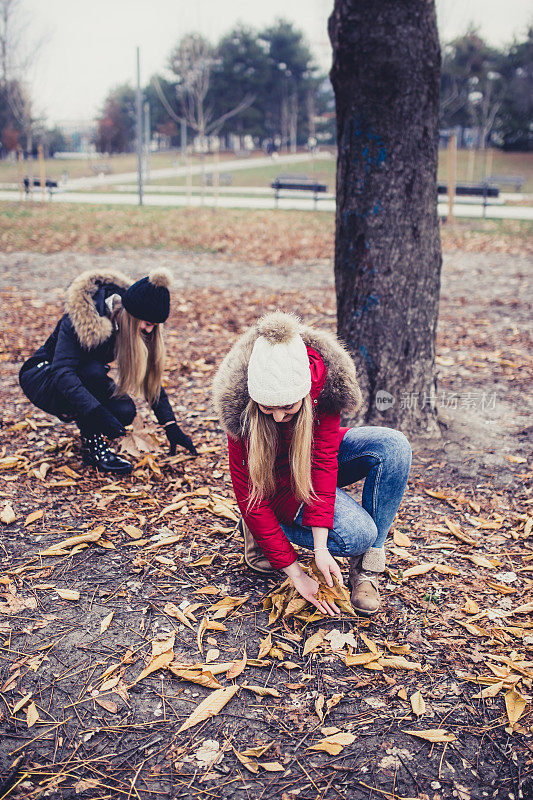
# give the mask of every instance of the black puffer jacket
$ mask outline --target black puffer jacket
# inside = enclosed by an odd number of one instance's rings
[[[84,417],[100,404],[81,380],[78,373],[85,364],[92,362],[108,364],[114,360],[115,334],[111,321],[107,313],[106,301],[113,293],[122,296],[132,281],[121,273],[109,271],[88,271],[76,278],[67,291],[66,312],[58,322],[53,332],[43,345],[24,363],[20,374],[43,361],[50,362],[49,375],[53,386],[76,412],[76,417]],[[162,388],[158,402],[151,406],[159,423],[164,424],[175,418],[166,393]]]

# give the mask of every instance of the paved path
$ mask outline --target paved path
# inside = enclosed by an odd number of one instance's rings
[[[145,193],[144,204],[148,206],[181,207],[200,207],[241,208],[271,210],[276,207],[274,197],[263,197],[259,196],[247,197],[220,195],[216,201],[212,195],[203,197],[192,195],[189,199],[185,195]],[[70,191],[54,195],[52,203],[81,203],[115,205],[138,205],[138,195],[132,192],[108,193]],[[489,205],[484,216],[488,219],[509,219],[533,221],[533,207],[519,206]],[[279,209],[312,211],[315,207],[314,199],[288,196],[279,198]],[[481,204],[468,204],[455,204],[454,216],[465,218],[483,218],[483,208]],[[335,199],[319,199],[315,210],[335,212]],[[18,199],[18,193],[0,190],[0,200],[12,201]],[[449,206],[445,200],[439,203],[439,216],[447,216]],[[42,202],[42,193],[36,192],[33,197],[33,201]]]

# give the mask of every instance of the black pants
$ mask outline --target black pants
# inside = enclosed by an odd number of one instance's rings
[[[56,387],[52,377],[50,364],[45,361],[21,369],[19,379],[21,387],[28,399],[36,406],[46,412],[56,416],[63,421],[76,421],[83,434],[83,426],[79,412]],[[124,425],[131,424],[136,414],[136,408],[132,398],[127,395],[113,397],[116,386],[114,382],[109,376],[109,366],[96,361],[84,363],[76,372],[86,389]]]

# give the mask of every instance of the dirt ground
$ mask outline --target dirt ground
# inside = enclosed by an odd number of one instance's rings
[[[525,654],[533,642],[529,617],[532,581],[530,465],[531,416],[530,261],[518,255],[455,252],[445,253],[438,341],[439,405],[444,441],[438,450],[413,441],[414,461],[408,488],[391,536],[382,610],[370,623],[345,614],[331,621],[304,613],[269,620],[264,598],[280,595],[281,575],[258,579],[243,566],[223,438],[210,405],[209,386],[217,364],[238,333],[263,311],[279,307],[301,313],[309,323],[335,329],[335,307],[331,264],[324,262],[264,268],[199,255],[138,251],[104,255],[12,253],[0,256],[0,292],[3,314],[0,366],[3,418],[0,429],[0,510],[12,507],[14,520],[1,525],[3,570],[0,579],[1,686],[0,798],[248,798],[317,800],[383,798],[526,798],[533,789],[530,739],[532,667]],[[175,275],[174,303],[166,337],[169,351],[168,390],[181,424],[199,446],[200,457],[168,457],[160,434],[144,409],[145,429],[158,435],[162,447],[139,453],[134,474],[119,483],[82,468],[75,430],[30,407],[17,386],[17,371],[24,358],[48,336],[61,310],[64,286],[83,269],[109,266],[139,277],[153,266],[168,266]],[[191,681],[191,668],[200,663],[222,687],[240,687],[219,713],[180,733],[178,729],[212,689]],[[49,547],[80,533],[89,535],[86,542],[68,544],[53,556]],[[334,648],[330,633],[355,637]],[[321,632],[309,653],[308,638]]]

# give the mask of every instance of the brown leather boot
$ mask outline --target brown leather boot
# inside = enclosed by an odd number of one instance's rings
[[[244,558],[245,562],[249,568],[261,574],[271,574],[275,571],[257,543],[250,530],[241,517],[237,527],[244,539]]]
[[[363,555],[350,558],[349,581],[351,589],[351,601],[354,611],[362,616],[372,616],[380,609],[380,600],[378,582],[378,573],[368,570],[364,570],[362,565],[363,559]]]

